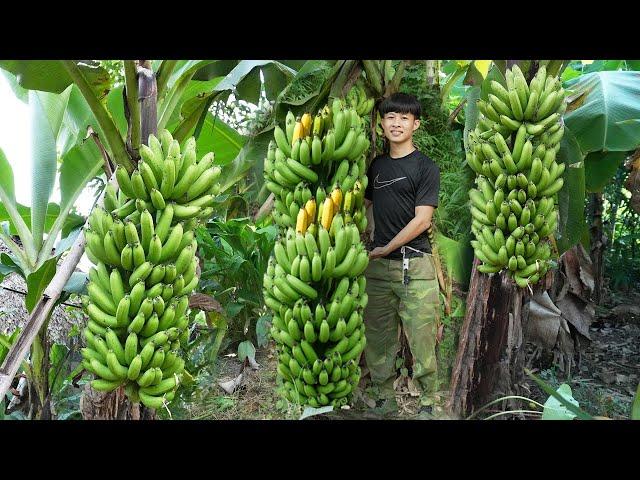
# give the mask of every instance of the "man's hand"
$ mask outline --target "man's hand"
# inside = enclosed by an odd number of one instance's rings
[[[389,252],[387,247],[386,246],[384,247],[378,247],[374,248],[370,253],[369,251],[369,259],[374,259],[387,256],[390,252]]]

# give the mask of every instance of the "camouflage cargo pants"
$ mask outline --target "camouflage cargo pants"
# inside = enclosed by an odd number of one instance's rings
[[[440,319],[439,296],[439,287],[435,272],[434,262],[431,254],[426,254],[422,257],[409,258],[409,285],[403,285],[402,260],[392,260],[379,258],[371,261],[366,271],[368,304],[364,312],[367,342],[364,352],[365,361],[371,375],[372,382],[382,387],[383,395],[388,396],[392,391],[395,378],[395,358],[400,349],[399,329],[401,320],[414,361],[413,370],[413,379],[416,386],[421,388],[424,396],[430,398],[437,389],[436,337]]]

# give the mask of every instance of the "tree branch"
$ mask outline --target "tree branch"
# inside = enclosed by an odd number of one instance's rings
[[[467,101],[466,97],[462,99],[462,100],[454,110],[449,117],[447,123],[449,127],[457,117]]]
[[[258,221],[264,216],[268,214],[274,206],[275,196],[272,192],[265,201],[256,214],[254,218],[254,222]]]
[[[85,139],[91,136],[100,151],[104,161],[103,167],[107,178],[111,178],[113,173],[111,160],[109,155],[99,138],[98,134],[95,132],[91,126],[88,126],[87,131],[87,136]]]
[[[19,291],[8,287],[2,286],[0,286],[0,288],[1,288],[8,291],[25,296],[27,295],[27,292]],[[80,305],[74,304],[70,304],[62,301],[61,305],[63,305],[77,308],[81,309],[83,307]]]
[[[129,172],[133,171],[134,166],[130,159],[121,136],[105,108],[99,101],[83,74],[75,63],[70,60],[63,60],[62,63],[66,69],[73,81],[77,85],[99,123],[105,134],[107,144],[111,150],[117,164],[123,165]]]

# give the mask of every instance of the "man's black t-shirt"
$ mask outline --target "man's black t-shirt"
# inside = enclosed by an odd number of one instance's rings
[[[396,236],[415,216],[415,206],[428,205],[437,207],[438,201],[440,179],[438,167],[429,157],[416,150],[402,158],[393,158],[388,154],[380,155],[374,159],[368,171],[368,185],[364,197],[373,202],[374,232],[374,247],[384,246]],[[432,252],[426,230],[406,245],[424,252]],[[402,255],[399,248],[384,258],[395,259],[401,259]]]

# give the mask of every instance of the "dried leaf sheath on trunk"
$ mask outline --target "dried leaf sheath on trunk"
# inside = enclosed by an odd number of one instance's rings
[[[488,275],[479,273],[476,268],[479,262],[476,258],[467,299],[467,308],[452,376],[450,397],[447,407],[451,412],[466,415],[486,403],[502,395],[514,394],[521,377],[524,358],[523,338],[527,317],[522,315],[523,291],[515,286],[512,280],[505,274]]]

